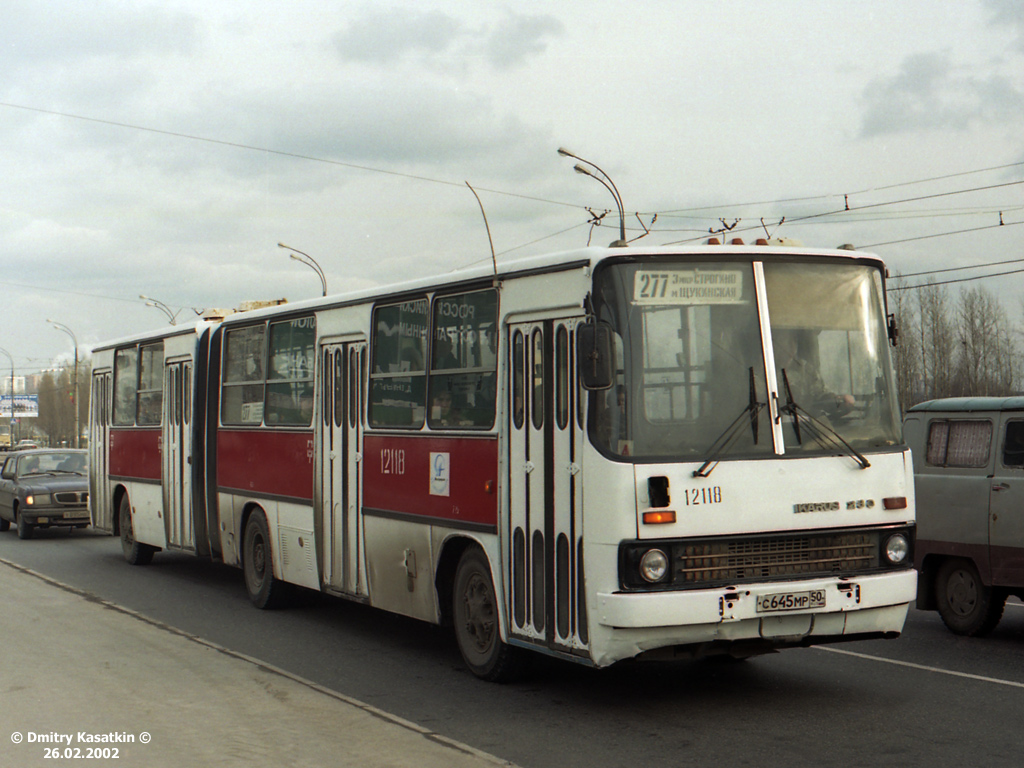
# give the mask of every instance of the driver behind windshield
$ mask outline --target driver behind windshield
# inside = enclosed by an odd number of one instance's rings
[[[834,418],[845,415],[853,409],[855,402],[852,395],[831,393],[827,388],[822,378],[816,357],[811,354],[813,348],[813,331],[798,329],[774,329],[773,341],[780,397],[785,401],[790,398],[799,406],[816,417]]]

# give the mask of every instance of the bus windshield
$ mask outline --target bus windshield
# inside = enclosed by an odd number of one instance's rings
[[[606,265],[595,274],[595,303],[599,318],[614,329],[617,374],[611,390],[592,393],[591,439],[607,454],[637,460],[705,461],[711,458],[754,458],[779,454],[816,455],[843,453],[842,444],[857,451],[879,450],[901,443],[898,410],[888,353],[881,277],[877,267],[848,260],[825,259],[756,264],[751,260],[634,261]],[[772,423],[769,401],[776,397],[779,424]]]

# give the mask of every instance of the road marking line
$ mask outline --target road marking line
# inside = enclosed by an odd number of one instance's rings
[[[890,664],[925,671],[990,683],[1019,688],[1024,688],[1024,683],[949,670],[941,668],[886,658],[835,648],[820,646],[813,646],[817,650],[826,651]]]

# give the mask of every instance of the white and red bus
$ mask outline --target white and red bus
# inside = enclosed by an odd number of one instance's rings
[[[523,648],[599,666],[634,657],[671,658],[723,653],[743,657],[778,648],[899,635],[915,590],[913,467],[902,434],[888,347],[896,332],[886,320],[883,264],[870,254],[757,245],[589,249],[373,290],[263,309],[112,342],[93,350],[91,439],[93,524],[119,536],[128,562],[144,564],[159,550],[181,550],[242,568],[248,593],[257,607],[273,606],[290,584],[318,590],[431,622],[452,624],[465,662],[481,678],[510,676]]]

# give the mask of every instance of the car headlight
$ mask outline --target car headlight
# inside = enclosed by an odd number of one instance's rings
[[[51,500],[50,494],[36,494],[32,495],[28,495],[25,500],[26,506],[45,506],[50,504]]]
[[[885,556],[889,563],[894,565],[898,565],[904,562],[909,554],[910,548],[907,537],[900,532],[889,537],[885,545]]]
[[[641,575],[643,579],[651,583],[655,583],[661,581],[665,576],[667,572],[669,563],[667,555],[661,549],[651,549],[644,553],[640,560],[639,569]]]

